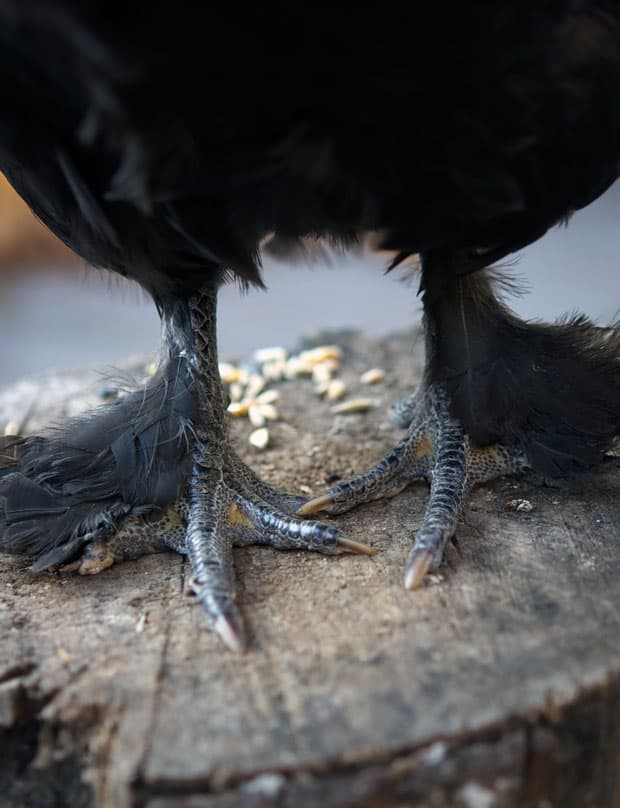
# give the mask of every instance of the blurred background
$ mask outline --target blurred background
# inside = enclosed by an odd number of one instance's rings
[[[107,273],[87,268],[38,222],[0,174],[0,388],[17,379],[50,368],[72,368],[101,362],[111,364],[127,356],[155,351],[159,338],[159,321],[152,304],[138,287]],[[326,328],[361,328],[379,336],[410,326],[421,319],[415,279],[405,282],[397,270],[387,277],[382,273],[383,262],[378,256],[362,255],[331,255],[329,262],[316,261],[291,267],[274,260],[265,260],[264,277],[269,292],[253,290],[243,296],[234,285],[224,288],[220,294],[219,321],[220,356],[241,359],[256,348],[272,344],[293,347],[301,336]],[[550,319],[580,309],[599,323],[609,323],[620,315],[620,232],[620,182],[596,202],[573,217],[568,226],[554,229],[545,238],[520,253],[510,270],[523,281],[529,292],[511,300],[511,305],[522,317]]]

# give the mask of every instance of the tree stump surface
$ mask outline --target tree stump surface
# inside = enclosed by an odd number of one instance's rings
[[[251,638],[251,649],[243,656],[232,655],[207,628],[201,608],[185,593],[190,572],[184,558],[169,552],[118,565],[92,577],[30,572],[26,563],[3,557],[0,563],[0,806],[118,806],[231,808],[235,806],[410,806],[486,808],[620,806],[620,460],[610,454],[601,471],[561,488],[542,487],[529,478],[506,478],[474,490],[441,569],[413,594],[403,589],[404,562],[427,500],[426,484],[414,484],[395,499],[373,503],[336,519],[347,535],[372,544],[377,555],[332,557],[255,547],[236,550],[238,598]],[[243,458],[270,483],[310,494],[373,463],[403,435],[389,420],[389,403],[410,391],[421,374],[423,340],[413,332],[378,342],[362,333],[337,333],[317,339],[340,342],[346,352],[341,374],[351,394],[373,397],[377,405],[366,413],[335,415],[306,378],[279,383],[281,420],[273,425],[271,446],[260,453],[248,444],[249,422],[233,419],[230,427]],[[107,383],[99,370],[47,374],[0,392],[0,430],[10,421],[26,435],[99,403]],[[359,373],[375,365],[386,369],[386,381],[368,388],[360,384]],[[126,365],[139,376],[146,362],[137,360]],[[519,510],[517,500],[527,500],[532,510]]]

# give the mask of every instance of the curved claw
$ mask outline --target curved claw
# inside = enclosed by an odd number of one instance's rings
[[[374,555],[376,551],[366,544],[343,537],[338,537],[335,541],[345,549],[357,554],[361,554],[369,556]]]
[[[412,554],[408,562],[406,570],[404,584],[406,589],[410,591],[419,587],[424,577],[430,568],[433,561],[433,552],[429,550],[423,549]]]
[[[247,636],[239,617],[229,614],[221,614],[212,623],[212,629],[217,634],[227,647],[230,650],[236,653],[243,653],[247,650],[248,644]]]
[[[310,500],[306,502],[297,510],[296,515],[306,517],[327,509],[334,504],[334,499],[330,493],[326,493]]]

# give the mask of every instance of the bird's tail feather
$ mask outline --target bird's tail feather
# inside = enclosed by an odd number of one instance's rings
[[[40,569],[59,563],[72,555],[90,533],[112,524],[124,515],[144,513],[166,506],[178,496],[189,473],[192,438],[190,424],[195,414],[196,402],[185,360],[169,356],[143,388],[133,391],[117,401],[72,420],[45,437],[6,439],[0,450],[0,552],[25,555],[37,558],[36,567]]]
[[[450,396],[453,415],[458,418],[473,441],[482,445],[498,441],[522,447],[533,468],[545,475],[552,476],[595,465],[620,433],[620,325],[604,328],[597,327],[581,314],[567,317],[553,324],[522,321],[500,300],[493,284],[493,273],[487,271],[461,276],[440,273],[438,266],[424,276],[424,297],[427,326],[427,382],[446,384]]]

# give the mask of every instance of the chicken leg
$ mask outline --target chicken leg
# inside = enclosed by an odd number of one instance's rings
[[[405,585],[408,590],[419,586],[427,571],[439,567],[446,544],[454,535],[463,505],[473,485],[530,468],[547,476],[562,476],[597,463],[620,429],[618,406],[620,390],[620,329],[598,329],[582,317],[552,325],[522,322],[500,300],[493,287],[493,275],[487,271],[467,272],[462,255],[437,251],[422,255],[427,360],[425,377],[419,391],[396,406],[397,422],[409,430],[401,442],[369,471],[337,485],[301,506],[298,515],[311,516],[322,511],[337,515],[365,502],[394,496],[419,477],[430,482],[430,500],[406,564]]]
[[[168,548],[188,556],[192,570],[192,588],[204,607],[211,626],[231,650],[242,651],[247,645],[242,619],[234,600],[233,545],[265,544],[278,549],[305,549],[332,555],[346,551],[371,554],[370,547],[345,537],[335,526],[294,516],[303,498],[275,490],[259,479],[237,456],[230,445],[223,392],[218,371],[215,318],[217,288],[215,282],[191,297],[186,311],[177,310],[166,318],[167,366],[173,358],[176,377],[166,370],[135,412],[136,393],[118,406],[89,414],[52,439],[30,438],[15,447],[16,460],[0,470],[0,516],[4,522],[4,547],[36,555],[35,571],[62,563],[85,574],[97,573],[117,561]],[[137,473],[135,453],[148,457],[140,467],[149,480],[143,493],[136,494],[137,480],[128,478],[127,468]],[[107,434],[109,446],[85,447],[84,430],[90,432],[95,425],[97,435]],[[190,393],[184,414],[172,414],[176,399]],[[168,503],[155,493],[162,488],[169,493],[175,485],[179,495]],[[108,491],[110,466],[115,464],[117,490]],[[52,534],[45,534],[51,520],[61,520],[61,530],[55,522]],[[176,447],[171,456],[165,456],[171,445]]]

